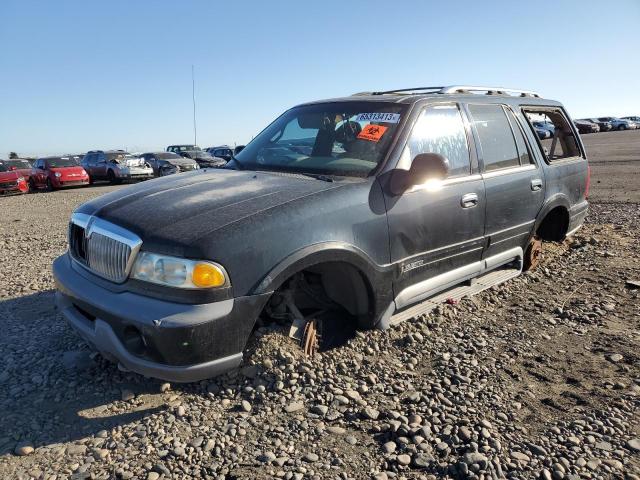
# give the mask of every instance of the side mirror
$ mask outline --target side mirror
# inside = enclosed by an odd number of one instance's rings
[[[405,192],[411,187],[424,184],[430,181],[439,181],[443,180],[447,177],[449,170],[448,163],[445,157],[439,154],[433,153],[425,153],[416,155],[413,160],[409,170],[395,170],[392,175],[390,187],[393,194],[399,195]]]

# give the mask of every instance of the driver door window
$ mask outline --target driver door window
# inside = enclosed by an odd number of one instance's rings
[[[436,153],[444,156],[449,167],[449,178],[469,175],[471,167],[469,149],[465,128],[460,111],[457,105],[438,105],[425,109],[414,125],[411,135],[402,154],[398,167],[402,169],[409,169],[413,158],[417,155],[423,153]]]

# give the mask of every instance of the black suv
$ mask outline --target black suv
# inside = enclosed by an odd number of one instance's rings
[[[537,264],[541,240],[560,241],[580,227],[587,213],[588,164],[578,133],[562,105],[531,92],[482,87],[453,86],[363,93],[349,97],[303,104],[286,111],[255,138],[224,169],[200,170],[109,193],[82,205],[72,215],[69,231],[69,250],[52,264],[57,286],[57,305],[72,326],[100,351],[134,371],[172,381],[195,381],[239,366],[247,340],[259,317],[291,322],[291,335],[307,337],[320,327],[323,338],[330,337],[336,318],[363,328],[384,328],[423,312],[438,298],[463,295],[505,280]],[[554,138],[539,141],[531,124],[540,119],[554,123]]]

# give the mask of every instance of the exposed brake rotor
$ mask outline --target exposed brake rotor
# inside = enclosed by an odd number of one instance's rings
[[[539,264],[542,258],[542,242],[539,237],[535,236],[531,240],[528,245],[524,256],[524,261],[523,270],[527,271],[535,269]]]
[[[300,343],[304,353],[308,356],[312,357],[319,352],[320,339],[319,328],[319,323],[317,319],[313,319],[306,322]]]

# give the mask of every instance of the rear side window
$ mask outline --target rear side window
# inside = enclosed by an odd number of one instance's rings
[[[525,166],[534,163],[529,151],[528,146],[525,140],[521,125],[520,124],[515,117],[512,111],[506,108],[507,115],[509,119],[515,139],[519,157],[521,166]]]
[[[488,172],[506,168],[516,167],[520,166],[520,159],[511,127],[504,110],[501,105],[469,105],[469,110],[473,119],[473,124],[477,132],[484,162],[484,170]]]
[[[556,107],[532,107],[522,109],[525,115],[531,124],[541,145],[544,155],[549,163],[567,158],[577,157],[581,157],[582,154],[574,132],[562,110]],[[543,130],[550,132],[545,134]]]
[[[446,158],[449,168],[449,178],[470,174],[470,162],[469,149],[463,120],[457,105],[439,105],[430,107],[424,110],[412,129],[411,135],[401,157],[398,168],[409,169],[412,159],[417,155],[423,153],[438,153]]]

